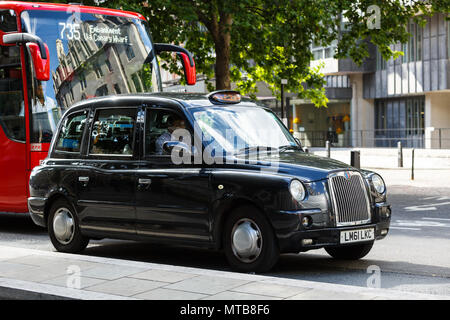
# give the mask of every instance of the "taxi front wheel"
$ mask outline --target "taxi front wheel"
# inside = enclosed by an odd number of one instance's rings
[[[48,231],[52,244],[57,250],[57,251],[69,253],[77,253],[85,249],[89,242],[89,239],[85,237],[81,234],[77,218],[75,211],[70,203],[63,199],[58,199],[51,207],[48,219]]]
[[[351,245],[339,247],[333,247],[325,248],[326,252],[331,256],[336,259],[349,260],[357,260],[362,258],[368,254],[372,248],[374,243],[372,241],[371,243]]]
[[[270,270],[275,264],[279,257],[279,248],[272,228],[267,219],[255,208],[251,206],[243,206],[233,211],[227,218],[224,228],[224,237],[223,241],[225,254],[229,263],[233,269],[243,272],[265,272]]]

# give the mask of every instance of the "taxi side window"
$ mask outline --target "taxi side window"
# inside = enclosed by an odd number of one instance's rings
[[[92,128],[89,153],[92,155],[133,155],[134,139],[134,135],[136,123],[136,118],[137,108],[114,108],[112,109],[101,109],[97,110]]]
[[[156,109],[152,110],[147,110],[145,126],[145,155],[167,155],[163,149],[163,142],[172,141],[172,133],[178,129],[184,129],[186,128],[184,119],[179,115],[171,110],[161,109]]]
[[[56,143],[55,150],[61,151],[72,152],[80,152],[81,141],[86,123],[88,111],[85,111],[80,113],[75,113],[66,117],[62,124],[60,133]]]

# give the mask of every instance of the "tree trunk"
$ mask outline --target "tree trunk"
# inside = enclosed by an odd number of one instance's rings
[[[230,44],[224,43],[216,43],[215,47],[216,57],[215,71],[216,85],[216,90],[231,89],[230,70]]]
[[[231,36],[230,31],[233,20],[231,14],[220,14],[220,20],[216,26],[215,35],[213,35],[215,46],[216,59],[215,70],[216,86],[216,90],[231,90],[230,69],[230,50]]]

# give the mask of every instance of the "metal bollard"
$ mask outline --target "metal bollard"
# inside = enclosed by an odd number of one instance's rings
[[[402,145],[401,141],[398,141],[397,148],[398,146],[398,167],[403,167],[403,158]]]
[[[360,167],[360,151],[351,151],[351,166],[352,166],[359,169]]]
[[[330,158],[330,141],[327,140],[326,143],[326,153],[328,158]]]
[[[412,158],[411,173],[411,180],[414,180],[414,158],[415,150],[413,147],[412,152]]]

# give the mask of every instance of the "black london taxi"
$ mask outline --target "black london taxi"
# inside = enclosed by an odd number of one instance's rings
[[[208,95],[190,94],[156,94],[122,95],[90,99],[76,104],[65,113],[54,136],[48,156],[31,174],[29,183],[30,195],[28,206],[34,223],[47,228],[52,243],[58,251],[76,253],[86,248],[90,239],[113,238],[197,246],[223,251],[233,269],[245,272],[265,272],[273,267],[281,253],[294,253],[323,248],[333,257],[339,259],[359,259],[368,254],[376,240],[384,238],[389,230],[391,209],[386,197],[386,188],[382,178],[374,172],[356,169],[342,162],[305,153],[299,143],[271,110],[243,98],[236,92],[217,91]]]

